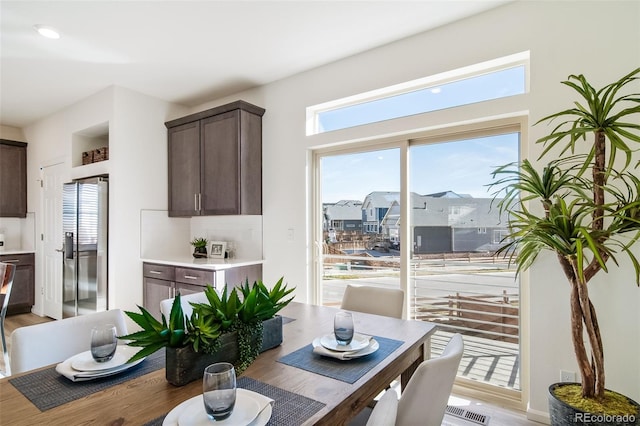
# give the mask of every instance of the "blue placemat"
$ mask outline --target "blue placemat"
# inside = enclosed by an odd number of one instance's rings
[[[257,392],[274,400],[272,414],[267,426],[298,426],[308,419],[325,406],[325,404],[303,396],[259,381],[248,377],[239,377],[237,383],[237,387]],[[144,424],[144,426],[161,426],[166,415],[164,415]],[[210,424],[214,425],[215,421]]]
[[[345,361],[318,355],[313,353],[313,346],[310,344],[280,358],[278,362],[352,384],[354,383],[389,355],[401,346],[405,342],[377,336],[373,336],[380,346],[377,351],[369,355],[363,357]]]
[[[119,374],[90,381],[78,382],[73,382],[56,372],[54,367],[49,368],[9,379],[10,383],[27,398],[41,411],[45,411],[105,389],[159,369],[165,367],[165,350],[160,350],[146,358],[143,362]]]

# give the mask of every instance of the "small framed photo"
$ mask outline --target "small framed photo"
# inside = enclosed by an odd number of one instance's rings
[[[211,242],[211,247],[209,257],[211,258],[224,259],[225,257],[227,242],[216,241],[212,241],[214,242]]]

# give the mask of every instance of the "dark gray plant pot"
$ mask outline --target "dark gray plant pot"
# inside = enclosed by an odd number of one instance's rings
[[[195,380],[201,379],[204,370],[208,365],[219,362],[228,362],[234,364],[239,360],[239,352],[236,331],[219,336],[221,347],[216,353],[210,354],[195,352],[191,345],[179,348],[166,347],[166,371],[165,376],[167,381],[173,385],[178,386],[183,386]],[[263,322],[263,338],[262,345],[260,353],[280,345],[283,340],[282,326],[283,322],[281,316],[277,316]]]
[[[194,247],[193,257],[196,258],[207,258],[208,256],[206,247]]]
[[[554,390],[562,386],[569,385],[581,385],[577,383],[555,383],[550,386],[548,392],[549,411],[551,422],[551,426],[593,426],[606,424],[608,426],[640,426],[640,415],[617,418],[613,416],[605,417],[599,413],[588,413],[573,407],[558,399],[554,394]],[[640,405],[636,402],[625,396],[630,402],[636,406],[636,411],[640,414]]]

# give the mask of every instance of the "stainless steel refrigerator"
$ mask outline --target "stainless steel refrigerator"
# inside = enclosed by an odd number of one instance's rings
[[[64,184],[63,191],[63,229],[64,235],[63,264],[63,318],[71,317],[107,309],[108,275],[108,177],[95,177]]]

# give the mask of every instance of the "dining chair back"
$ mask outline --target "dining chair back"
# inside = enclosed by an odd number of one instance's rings
[[[348,284],[344,293],[340,309],[387,316],[397,318],[402,318],[404,303],[404,290],[398,289],[383,288],[371,286],[357,286]]]
[[[434,358],[423,361],[418,367],[403,390],[399,400],[393,390],[387,391],[373,410],[367,422],[366,426],[410,426],[414,425],[431,426],[440,426],[443,420],[447,404],[464,350],[464,343],[461,334],[454,334],[439,357]],[[389,413],[394,411],[398,414],[394,418],[390,418]]]
[[[24,327],[20,327],[14,330],[11,336],[11,343],[10,358],[13,374],[61,362],[76,354],[90,350],[91,330],[94,326],[102,324],[115,324],[118,336],[127,335],[127,326],[124,312],[118,308],[106,311],[98,312]]]
[[[190,303],[209,303],[204,291],[202,292],[193,293],[185,295],[181,295],[181,303],[184,315],[190,318],[193,310],[193,308]],[[174,297],[169,299],[165,299],[160,302],[160,310],[167,320],[169,319],[171,310],[174,301]]]
[[[4,326],[5,318],[11,293],[12,290],[16,267],[15,264],[0,262],[0,292],[3,296],[2,306],[0,310],[0,332],[1,336],[4,361],[4,375],[11,375],[11,370],[9,362],[8,350],[7,345]]]

